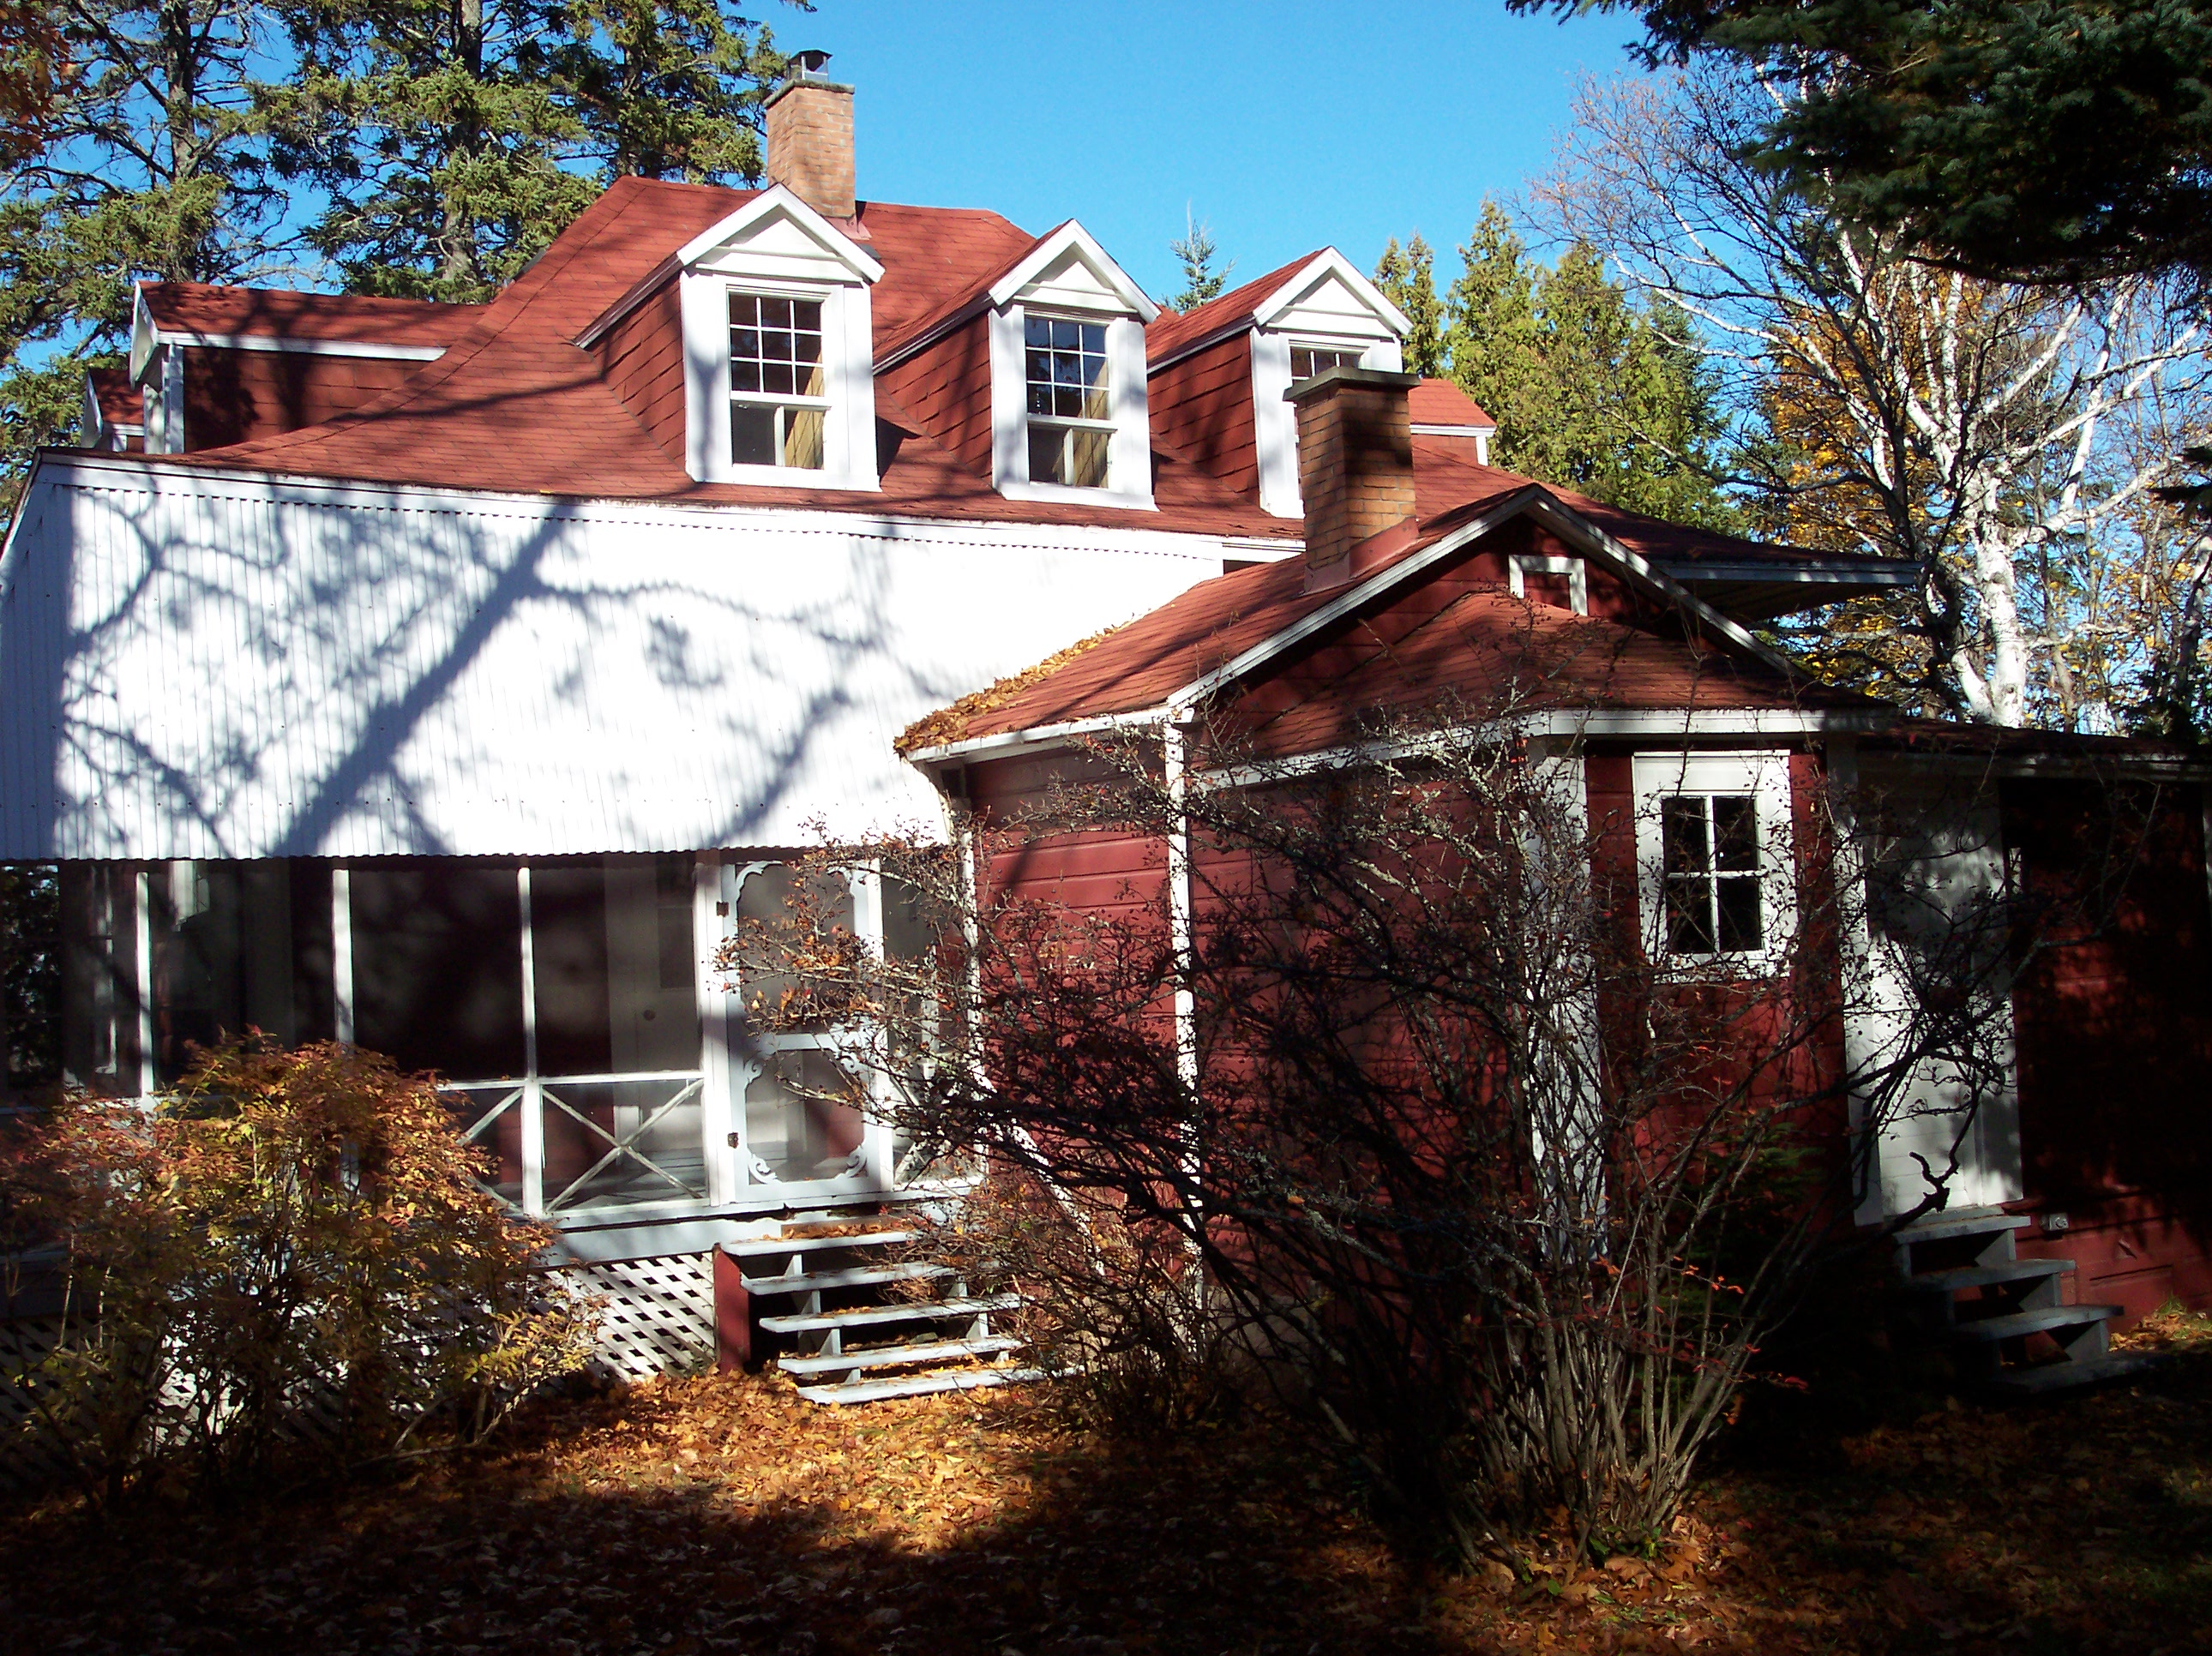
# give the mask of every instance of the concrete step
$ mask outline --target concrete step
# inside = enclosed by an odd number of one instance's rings
[[[2116,1305],[2075,1305],[2034,1309],[1955,1323],[1950,1331],[1956,1338],[1978,1341],[1994,1341],[2042,1331],[2105,1321],[2121,1315],[2124,1307]]]
[[[1963,1289],[2020,1282],[2026,1283],[2073,1272],[2077,1267],[2071,1259],[2019,1259],[1997,1265],[1918,1272],[1905,1279],[1904,1287],[1915,1292],[1950,1294]]]
[[[1035,1368],[973,1368],[832,1386],[799,1386],[798,1395],[814,1402],[830,1404],[848,1404],[941,1392],[986,1389],[1046,1379],[1046,1371]]]
[[[1959,1213],[1946,1212],[1941,1216],[1918,1221],[1893,1233],[1893,1240],[1902,1243],[1914,1244],[2032,1228],[2037,1221],[2031,1216],[2009,1215],[1998,1209],[1984,1209]]]
[[[1023,1302],[1018,1294],[1006,1293],[992,1295],[863,1307],[841,1311],[762,1317],[760,1326],[774,1332],[788,1333],[873,1327],[900,1323],[970,1318],[995,1311],[1015,1309]]]
[[[909,1263],[896,1265],[766,1277],[740,1277],[745,1290],[758,1295],[785,1295],[830,1289],[872,1286],[892,1283],[951,1276],[951,1267],[923,1263]]]
[[[750,1239],[721,1244],[724,1252],[735,1259],[746,1259],[799,1254],[848,1248],[893,1246],[919,1240],[920,1232],[907,1228],[890,1228],[838,1236],[808,1236]]]
[[[836,1374],[912,1364],[951,1362],[965,1357],[998,1356],[1019,1349],[1023,1342],[1012,1337],[994,1336],[972,1340],[941,1341],[851,1350],[839,1355],[786,1355],[776,1359],[781,1370],[795,1374]]]
[[[2110,1350],[2091,1358],[2054,1362],[2027,1368],[2002,1370],[1984,1384],[1990,1392],[2009,1396],[2041,1396],[2142,1374],[2155,1367],[2160,1360],[2156,1354]]]

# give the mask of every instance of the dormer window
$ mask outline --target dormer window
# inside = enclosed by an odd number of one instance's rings
[[[1026,315],[1024,327],[1030,481],[1076,488],[1103,488],[1109,487],[1115,426],[1107,350],[1107,328],[1103,323]]]
[[[823,467],[825,421],[830,408],[825,378],[822,300],[732,292],[729,295],[731,460],[734,465],[761,465],[818,470]]]

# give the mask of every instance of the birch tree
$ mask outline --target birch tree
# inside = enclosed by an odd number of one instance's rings
[[[1823,549],[1865,551],[1911,561],[1920,575],[1910,603],[1832,617],[1813,652],[1835,676],[1880,688],[1917,707],[2011,727],[2038,720],[2109,729],[2155,666],[2095,595],[2108,588],[2111,563],[2160,555],[2142,532],[2153,488],[2166,477],[2180,428],[2202,416],[2206,371],[2203,329],[2148,276],[2070,292],[2003,286],[1929,265],[1896,236],[1833,219],[1812,194],[1744,160],[1756,135],[1793,94],[1782,82],[1750,83],[1706,68],[1662,83],[1584,87],[1556,169],[1534,193],[1551,228],[1602,249],[1622,279],[1665,314],[1684,318],[1683,345],[1701,352],[1728,385],[1744,443],[1741,475],[1771,533]],[[2086,696],[2075,672],[2084,643],[2099,644],[2100,681]]]

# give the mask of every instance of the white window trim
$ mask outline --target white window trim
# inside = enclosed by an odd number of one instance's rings
[[[1508,586],[1513,597],[1526,598],[1526,579],[1530,574],[1565,574],[1569,579],[1570,607],[1574,614],[1586,616],[1589,613],[1586,561],[1581,557],[1559,555],[1516,555],[1508,558]]]
[[[1127,314],[1084,311],[1065,304],[1039,308],[1039,314],[1105,325],[1112,426],[1107,486],[1093,488],[1032,481],[1030,476],[1025,343],[1026,306],[1012,302],[991,312],[989,320],[993,391],[993,468],[994,486],[1009,500],[1154,510],[1143,322]]]
[[[1255,327],[1251,336],[1251,368],[1255,429],[1255,450],[1262,510],[1273,516],[1297,519],[1304,515],[1298,476],[1297,411],[1285,399],[1291,385],[1291,355],[1292,348],[1359,351],[1361,367],[1391,372],[1402,372],[1402,352],[1398,339],[1350,336],[1327,337],[1310,332],[1286,334]]]
[[[1789,751],[1776,749],[1723,753],[1682,752],[1637,755],[1632,761],[1636,846],[1641,908],[1641,936],[1649,959],[1690,975],[1739,977],[1762,974],[1776,964],[1796,925],[1796,907]],[[1755,800],[1760,845],[1761,949],[1705,954],[1673,955],[1666,949],[1660,800],[1682,795],[1749,794]]]
[[[683,322],[687,394],[686,467],[700,481],[799,488],[878,489],[872,380],[871,303],[866,285],[747,278],[742,275],[686,270],[680,278],[679,301]],[[828,417],[824,422],[823,467],[817,469],[735,464],[731,458],[728,300],[732,293],[783,297],[821,302]]]

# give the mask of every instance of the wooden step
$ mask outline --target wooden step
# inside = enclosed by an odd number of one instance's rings
[[[2116,1305],[2075,1305],[2033,1309],[1955,1323],[1950,1331],[1959,1338],[1980,1341],[1994,1341],[2038,1332],[2108,1320],[2122,1314],[2124,1307]]]
[[[744,1289],[757,1295],[784,1295],[830,1289],[880,1285],[890,1283],[951,1276],[951,1267],[934,1264],[908,1263],[896,1265],[757,1277],[740,1277]]]
[[[750,1239],[721,1244],[722,1250],[732,1257],[744,1259],[797,1254],[848,1248],[882,1247],[916,1241],[921,1234],[915,1230],[896,1228],[837,1236],[811,1236]]]
[[[978,1368],[941,1372],[834,1386],[798,1386],[799,1395],[811,1401],[831,1404],[848,1404],[949,1392],[985,1389],[1047,1379],[1046,1371],[1034,1368]]]
[[[1986,1390],[2012,1396],[2039,1396],[2138,1374],[2158,1366],[2158,1354],[2109,1350],[2090,1358],[2057,1361],[2025,1368],[2002,1370],[1983,1383]]]
[[[2010,1215],[1995,1208],[1956,1214],[1948,1214],[1913,1222],[1893,1234],[1893,1240],[1908,1245],[2031,1228],[2037,1222],[2033,1216]]]
[[[1912,1291],[1947,1294],[1966,1289],[1998,1285],[2015,1282],[2030,1282],[2072,1272],[2077,1268],[2071,1259],[2019,1259],[1994,1265],[1967,1267],[1916,1273],[1905,1280],[1905,1286]]]
[[[1018,1295],[1006,1293],[993,1295],[856,1308],[841,1311],[763,1317],[759,1320],[761,1327],[775,1332],[798,1332],[871,1327],[902,1322],[945,1320],[1016,1308],[1023,1303]]]
[[[994,1336],[970,1340],[941,1341],[853,1350],[839,1355],[787,1355],[776,1358],[778,1368],[795,1374],[835,1374],[922,1362],[951,1362],[964,1357],[997,1356],[1018,1349],[1024,1342],[1012,1337]]]

